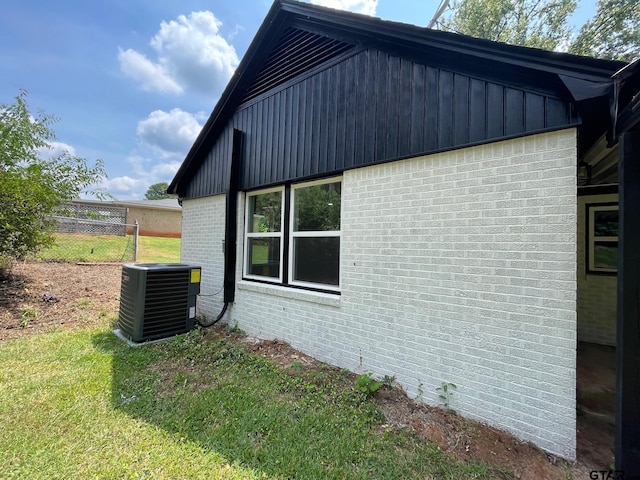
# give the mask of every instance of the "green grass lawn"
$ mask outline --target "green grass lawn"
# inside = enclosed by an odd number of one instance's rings
[[[207,478],[226,479],[363,479],[494,478],[498,471],[482,465],[457,463],[432,445],[409,433],[384,427],[383,419],[374,402],[352,388],[347,372],[331,368],[295,374],[245,350],[244,346],[232,338],[204,341],[199,330],[156,346],[129,347],[106,329],[60,332],[0,343],[0,477],[17,479],[126,478],[171,479]],[[509,478],[501,471],[498,478]]]
[[[54,245],[38,253],[35,258],[39,260],[71,261],[80,262],[133,262],[134,238],[130,235],[125,236],[105,235],[71,234],[55,234],[55,241]],[[168,238],[140,236],[138,243],[138,253],[136,261],[142,263],[165,262],[179,262],[180,256],[180,238]]]
[[[180,250],[181,238],[175,238],[153,237],[147,236],[140,236],[138,243],[139,246],[138,251],[137,262],[142,263],[175,263],[180,261]]]

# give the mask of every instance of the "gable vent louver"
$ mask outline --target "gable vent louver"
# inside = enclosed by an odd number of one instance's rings
[[[252,99],[289,80],[354,48],[354,45],[306,31],[289,27],[283,34],[275,49],[270,53],[255,80],[247,90],[242,100],[243,103]]]

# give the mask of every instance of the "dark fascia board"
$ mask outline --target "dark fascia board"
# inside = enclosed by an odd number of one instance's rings
[[[640,72],[640,57],[632,62],[624,66],[614,73],[612,77],[617,80],[625,80],[631,77],[637,76]]]
[[[616,138],[640,124],[640,90],[637,94],[618,115],[617,121],[615,127]]]
[[[579,56],[505,44],[381,19],[304,3],[293,0],[275,0],[230,81],[168,188],[168,193],[176,193],[182,181],[213,141],[217,129],[221,129],[241,100],[243,92],[260,69],[261,62],[274,46],[285,26],[294,25],[348,42],[363,45],[371,45],[393,51],[428,49],[442,50],[446,54],[476,59],[477,64],[490,63],[517,67],[548,74],[555,74],[596,82],[610,80],[612,75],[623,67],[626,63]]]
[[[615,131],[616,137],[640,124],[640,59],[638,59],[613,75],[614,82],[616,82],[617,98],[618,103],[615,107],[617,118],[615,121]]]

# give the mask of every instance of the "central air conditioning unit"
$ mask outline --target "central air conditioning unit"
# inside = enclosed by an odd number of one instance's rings
[[[157,264],[124,264],[122,272],[119,317],[118,321],[119,335],[134,342],[141,342],[169,337],[193,330],[195,321],[196,298],[200,291],[201,267],[178,263],[174,264],[159,263]]]

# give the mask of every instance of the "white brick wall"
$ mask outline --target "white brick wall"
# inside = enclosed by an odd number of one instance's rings
[[[201,293],[197,302],[197,313],[206,315],[208,319],[217,316],[223,306],[223,294],[220,290],[223,284],[224,260],[222,249],[222,243],[224,239],[225,215],[225,195],[183,201],[182,210],[182,219],[181,262],[197,264],[202,266]]]
[[[575,190],[576,132],[572,129],[349,171],[344,173],[341,270],[342,296],[335,296],[239,281],[235,303],[226,320],[261,338],[279,338],[323,361],[355,371],[372,371],[376,376],[393,375],[409,394],[431,404],[439,404],[436,388],[446,381],[457,385],[451,404],[459,413],[508,430],[558,455],[575,458],[576,246],[576,202]],[[183,261],[196,261],[220,275],[213,282],[216,287],[222,281],[220,248],[209,249],[210,237],[217,234],[223,213],[214,214],[209,227],[193,211],[211,212],[225,207],[219,196],[206,200],[184,201]],[[242,239],[242,201],[239,208],[239,238]],[[242,244],[239,240],[238,259],[242,259]],[[202,287],[208,289],[209,272]]]
[[[614,346],[616,342],[617,287],[617,276],[610,275],[587,274],[586,261],[586,204],[618,202],[618,194],[583,196],[578,197],[578,290],[577,301],[578,323],[578,340],[583,341]]]

